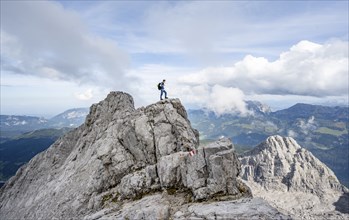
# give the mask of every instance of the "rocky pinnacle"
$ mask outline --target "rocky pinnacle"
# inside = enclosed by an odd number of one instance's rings
[[[119,218],[123,219],[131,218],[127,210],[128,204],[146,199],[162,197],[153,201],[154,205],[149,214],[147,209],[141,209],[143,218],[148,212],[149,218],[165,219],[171,217],[184,218],[197,215],[189,210],[192,202],[229,200],[250,197],[250,190],[238,177],[240,170],[240,163],[230,140],[224,139],[207,146],[199,146],[198,132],[192,128],[186,112],[179,99],[169,99],[135,110],[133,99],[130,95],[122,92],[111,92],[106,99],[92,106],[84,124],[60,138],[49,148],[36,156],[19,170],[0,190],[0,219],[63,219],[80,218],[97,219],[104,216],[115,214],[112,219]],[[250,200],[250,205],[263,203],[266,216],[272,208],[265,202]],[[195,210],[201,210],[196,205]],[[194,155],[190,155],[190,150]],[[275,209],[273,213],[278,213]]]

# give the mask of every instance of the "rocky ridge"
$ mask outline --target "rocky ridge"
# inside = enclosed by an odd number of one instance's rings
[[[132,96],[121,92],[111,92],[106,99],[92,106],[84,124],[60,138],[48,149],[35,157],[18,171],[0,190],[0,219],[54,219],[80,218],[91,219],[107,218],[114,219],[200,219],[221,217],[222,218],[288,218],[263,200],[251,197],[250,189],[239,179],[240,165],[232,143],[226,138],[206,146],[199,146],[198,132],[191,127],[186,111],[178,99],[165,100],[149,106],[135,109]],[[193,156],[189,156],[189,151],[196,152]]]
[[[345,186],[341,185],[334,173],[328,167],[315,157],[307,150],[299,146],[295,140],[289,137],[271,136],[264,142],[259,145],[249,152],[239,156],[242,165],[240,174],[252,191],[254,196],[264,198],[272,205],[284,213],[287,213],[297,219],[326,219],[330,218],[337,219],[345,219],[349,218],[349,207],[348,190]]]

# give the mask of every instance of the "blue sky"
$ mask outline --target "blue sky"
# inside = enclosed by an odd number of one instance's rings
[[[348,1],[168,1],[1,1],[1,114],[55,115],[69,108],[88,106],[103,99],[111,90],[119,90],[127,92],[134,96],[137,107],[158,101],[159,96],[155,85],[166,77],[169,96],[180,98],[187,108],[208,108],[219,114],[229,112],[237,112],[246,113],[244,100],[254,99],[267,103],[275,109],[286,107],[299,102],[348,104]]]

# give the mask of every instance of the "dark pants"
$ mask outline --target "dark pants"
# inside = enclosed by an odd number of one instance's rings
[[[165,89],[161,89],[160,100],[162,100],[163,93],[164,95],[165,93],[165,98],[167,98],[167,91],[166,93]]]

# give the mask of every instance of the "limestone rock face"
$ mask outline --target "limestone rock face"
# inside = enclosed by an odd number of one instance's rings
[[[153,195],[147,196],[139,200],[128,203],[119,209],[104,209],[97,213],[85,217],[85,220],[117,220],[130,219],[134,220],[141,219],[153,219],[194,220],[210,220],[221,219],[223,220],[238,219],[291,219],[291,217],[281,213],[276,209],[272,207],[264,200],[260,198],[245,198],[236,200],[205,203],[187,203],[183,200],[184,196],[175,196],[164,193],[160,194],[158,193]]]
[[[342,218],[349,217],[340,213],[333,214],[337,208],[334,203],[342,197],[346,198],[347,189],[340,183],[333,172],[324,164],[315,157],[307,150],[299,146],[294,139],[288,137],[272,136],[251,151],[240,156],[240,160],[242,165],[240,175],[246,182],[248,186],[250,186],[254,196],[265,198],[273,205],[281,210],[288,212],[296,218],[328,218],[327,214],[333,212],[332,218]],[[348,209],[343,213],[348,213],[349,205],[347,199],[344,199]],[[337,204],[341,206],[344,204]]]
[[[178,99],[164,100],[146,107],[135,109],[132,97],[126,93],[118,92],[111,92],[106,99],[92,106],[84,124],[56,141],[50,148],[35,157],[18,171],[0,190],[0,219],[44,219],[99,218],[109,212],[121,212],[130,219],[167,219],[176,211],[168,201],[149,200],[148,209],[142,206],[142,213],[136,211],[141,198],[147,199],[154,198],[149,195],[163,192],[176,195],[182,193],[177,199],[181,200],[183,204],[210,199],[223,200],[234,199],[251,196],[250,190],[238,177],[240,170],[240,163],[230,140],[224,139],[207,146],[199,146],[198,132],[191,127],[186,111]],[[189,156],[189,151],[196,152],[193,156]],[[183,207],[178,204],[177,209]]]

